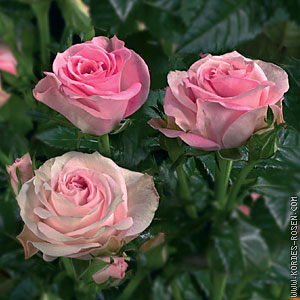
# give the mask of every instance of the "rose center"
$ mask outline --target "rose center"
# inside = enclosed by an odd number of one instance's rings
[[[98,66],[96,62],[84,61],[86,62],[82,62],[79,67],[79,70],[81,74],[92,74],[98,70]]]
[[[75,190],[73,189],[80,190],[85,190],[87,188],[87,184],[84,178],[83,178],[80,176],[76,175],[69,179],[70,180],[66,183],[66,187],[70,190]]]

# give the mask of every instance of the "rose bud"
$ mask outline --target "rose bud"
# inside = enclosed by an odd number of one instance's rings
[[[125,277],[125,273],[127,269],[128,265],[123,257],[112,257],[113,261],[113,263],[108,265],[99,271],[94,274],[93,277],[94,281],[99,284],[104,282],[111,278],[114,280],[113,285],[116,285],[119,281]],[[111,257],[103,257],[102,260],[106,262],[110,262]]]
[[[63,53],[58,53],[53,64],[53,73],[45,73],[47,76],[38,83],[33,92],[35,98],[62,114],[83,132],[100,136],[111,131],[118,125],[120,121],[138,110],[146,100],[149,92],[150,80],[148,68],[143,59],[132,50],[125,47],[123,42],[119,40],[116,36],[110,39],[101,36],[94,38],[90,41],[72,46]]]
[[[205,150],[214,150],[239,147],[247,141],[254,133],[268,125],[265,121],[269,105],[272,110],[274,117],[274,122],[283,123],[282,108],[283,95],[289,89],[288,77],[285,71],[276,65],[258,60],[252,60],[244,57],[236,51],[219,56],[208,55],[194,63],[187,72],[183,71],[170,72],[168,76],[168,85],[164,102],[164,111],[167,116],[167,120],[153,119],[148,122],[152,127],[159,130],[168,137],[173,138],[179,137],[190,146]]]
[[[23,184],[29,180],[33,177],[32,163],[29,152],[25,154],[25,155],[20,158],[16,159],[13,165],[9,166],[6,167],[8,173],[9,173],[10,177],[11,185],[16,195],[18,192],[18,188],[19,184]],[[20,178],[21,183],[19,181],[16,173],[17,169],[19,170]]]

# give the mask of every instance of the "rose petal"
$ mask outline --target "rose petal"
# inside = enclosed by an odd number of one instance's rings
[[[185,91],[184,89],[183,80],[187,78],[188,77],[188,73],[183,71],[171,71],[168,75],[168,83],[171,90],[174,96],[180,103],[188,108],[193,111],[196,112],[196,104],[187,96]]]
[[[22,245],[24,249],[25,259],[28,259],[34,255],[38,252],[38,249],[33,246],[32,242],[36,242],[43,241],[37,237],[30,231],[26,225],[24,225],[22,232],[16,237]]]
[[[264,120],[266,116],[268,106],[264,107],[259,107],[253,110],[251,110],[245,113],[238,118],[231,124],[223,136],[223,144],[225,148],[233,148],[238,147],[246,142],[251,136],[254,132],[266,126],[267,125]],[[274,115],[274,119],[280,123],[282,119],[282,111],[280,107],[276,105],[270,105]]]
[[[196,120],[196,114],[185,106],[180,103],[174,96],[170,88],[168,86],[166,90],[166,95],[164,99],[164,110],[167,115],[170,116],[174,117],[176,123],[181,129],[185,131],[194,129],[195,128]]]
[[[180,138],[186,143],[192,147],[193,147],[205,150],[217,150],[221,148],[222,147],[215,142],[198,135],[191,133],[186,133],[182,131],[178,130],[171,129],[165,128],[166,124],[163,120],[159,119],[152,119],[147,123],[152,127],[158,130],[168,137],[173,138],[179,137]]]
[[[23,184],[27,181],[31,179],[33,176],[32,163],[31,158],[29,153],[26,153],[23,157],[16,159],[16,160],[13,165],[9,166],[7,166],[7,171],[10,175],[11,184],[16,195],[18,192],[18,184],[19,184],[16,172],[17,168],[18,169],[20,173],[20,178],[21,182],[19,183]]]
[[[83,244],[69,245],[63,244],[61,245],[53,244],[45,242],[32,242],[32,245],[43,253],[48,256],[57,257],[73,255],[75,254],[80,255],[80,251],[89,249],[90,250],[102,246],[98,243],[89,243]]]
[[[128,193],[128,214],[133,220],[133,225],[126,234],[126,236],[131,236],[140,233],[146,229],[150,224],[154,216],[156,210],[158,206],[159,196],[154,186],[153,177],[146,174],[139,173],[120,168],[125,180]]]
[[[240,116],[245,113],[245,111],[237,110],[226,108],[217,102],[202,101],[198,98],[197,103],[198,110],[197,117],[197,126],[199,131],[202,135],[204,137],[215,142],[215,143],[222,146],[222,138],[228,127]]]
[[[281,100],[284,94],[289,88],[288,76],[287,74],[283,69],[276,65],[258,60],[256,60],[256,62],[261,68],[265,74],[269,81],[271,81],[275,83],[274,85],[270,87],[269,92],[269,96],[266,102],[265,100],[264,103],[261,103],[261,105],[267,105],[274,104]]]
[[[42,102],[50,107],[55,110],[61,113],[69,120],[84,132],[89,134],[102,135],[111,131],[115,128],[120,121],[121,121],[122,117],[118,116],[118,118],[104,119],[102,115],[98,112],[94,110],[89,109],[88,106],[85,106],[74,100],[65,96],[59,92],[59,82],[52,76],[48,75],[39,82],[33,91],[34,96],[37,100]],[[124,103],[120,101],[120,109],[124,111]]]
[[[12,52],[8,46],[3,43],[0,43],[0,70],[2,70],[12,74],[17,75],[17,69],[16,71],[17,62]]]

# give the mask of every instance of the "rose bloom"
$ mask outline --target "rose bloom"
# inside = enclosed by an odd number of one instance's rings
[[[148,68],[143,59],[132,50],[124,47],[124,42],[120,41],[116,36],[110,39],[101,36],[94,38],[90,41],[72,46],[63,53],[58,53],[53,64],[53,73],[45,73],[47,76],[38,83],[33,92],[35,98],[62,114],[76,126],[86,133],[97,135],[102,135],[111,131],[117,126],[122,119],[130,115],[140,108],[147,98],[149,92],[150,78]]]
[[[70,152],[59,157],[53,158],[47,161],[35,172],[35,176],[24,183],[17,197],[21,216],[25,224],[23,231],[18,237],[24,248],[26,258],[30,257],[40,250],[45,260],[49,261],[61,256],[74,258],[87,259],[109,252],[115,253],[119,251],[124,241],[128,242],[137,236],[148,227],[158,206],[159,197],[154,186],[153,178],[148,175],[127,170],[119,167],[110,159],[103,157],[99,153],[89,154]],[[18,168],[22,176],[23,171],[29,174],[28,170],[19,164],[12,166]]]
[[[219,56],[208,55],[194,63],[187,72],[183,71],[170,72],[168,76],[168,85],[164,102],[164,108],[167,120],[153,119],[148,122],[152,127],[159,130],[168,137],[173,138],[178,137],[191,146],[206,150],[216,150],[224,148],[233,148],[243,145],[253,134],[267,125],[264,120],[266,118],[268,106],[272,109],[275,120],[279,123],[283,122],[282,109],[283,94],[289,89],[288,77],[285,71],[276,65],[258,60],[252,60],[244,57],[235,51],[230,53]]]

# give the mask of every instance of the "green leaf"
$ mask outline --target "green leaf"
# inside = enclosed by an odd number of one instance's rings
[[[163,11],[167,11],[172,12],[179,10],[180,0],[171,0],[173,1],[167,0],[144,0],[142,1],[148,5],[155,7]]]
[[[0,151],[4,153],[7,157],[13,161],[28,152],[28,143],[26,139],[22,136],[18,134],[14,128],[8,123],[0,123],[0,130],[1,134],[0,145]]]
[[[217,251],[224,265],[226,271],[230,274],[234,274],[240,276],[241,272],[251,274],[249,273],[258,274],[270,267],[270,258],[267,244],[263,238],[259,229],[239,218],[237,223],[233,227],[226,224],[219,228],[216,235],[214,236],[214,240]]]
[[[274,155],[274,153],[276,153],[278,146],[278,130],[277,128],[273,129],[269,128],[271,129],[266,129],[265,132],[258,134],[254,134],[250,139],[248,142],[249,156],[249,161],[258,161],[262,159],[267,159]]]
[[[189,300],[202,300],[197,290],[194,286],[192,281],[191,278],[190,274],[189,274],[185,272],[176,277],[176,279],[174,279],[181,296],[182,296],[182,299]]]
[[[259,165],[252,175],[258,177],[258,183],[252,188],[258,193],[263,195],[266,200],[266,204],[279,227],[284,230],[288,224],[290,214],[289,207],[289,200],[291,196],[300,196],[299,184],[300,176],[300,165],[299,161],[300,153],[300,133],[292,130],[281,130],[279,134],[278,150],[275,158],[269,160]]]
[[[62,127],[58,127],[40,133],[36,135],[37,139],[50,146],[61,149],[72,150],[86,149],[91,150],[98,150],[98,142],[96,137],[92,137],[88,135],[84,135],[77,129]]]
[[[85,284],[86,283],[93,281],[93,280],[92,276],[96,273],[100,271],[110,264],[110,262],[107,262],[97,257],[93,259],[89,266],[82,275],[83,275],[82,280]]]
[[[12,19],[0,11],[0,34],[3,39],[9,43],[13,43],[14,41],[14,23]]]
[[[12,96],[6,104],[2,107],[1,106],[0,115],[0,122],[9,122],[14,128],[17,132],[21,134],[25,134],[29,132],[32,128],[33,127],[31,119],[26,115],[26,107],[24,104],[24,100],[14,96]]]
[[[180,14],[185,24],[188,26],[191,24],[197,15],[197,14],[201,9],[203,6],[205,2],[206,1],[200,0],[194,0],[184,1],[185,0],[181,1],[180,12]]]
[[[274,119],[274,115],[272,110],[270,106],[268,106],[267,113],[267,119],[266,117],[265,121],[269,127],[273,124]]]
[[[285,230],[286,229],[289,222],[290,217],[291,213],[290,204],[289,198],[278,198],[280,197],[272,198],[268,197],[266,200],[266,204],[278,226],[283,230]]]
[[[183,38],[179,48],[179,53],[215,52],[225,51],[234,48],[238,45],[254,37],[261,32],[264,27],[275,13],[276,9],[276,1],[260,0],[229,0],[225,1],[213,0],[208,1],[203,1],[203,5],[197,13],[197,16],[189,26],[187,31]]]
[[[268,247],[261,235],[260,230],[253,226],[245,222],[246,221],[239,220],[237,227],[238,233],[240,240],[240,246],[243,257],[243,262],[246,270],[253,271],[257,272],[262,271],[270,267],[270,260]]]
[[[288,124],[294,127],[300,132],[300,123],[299,119],[300,109],[299,103],[300,87],[300,59],[292,59],[288,65],[283,66],[289,75],[289,79],[290,87],[288,91],[285,95],[284,105],[283,110],[285,119]]]
[[[283,5],[286,9],[286,10],[289,14],[291,18],[299,24],[300,24],[300,2],[299,0],[289,1],[281,0],[281,5]]]
[[[166,287],[166,283],[164,282],[163,277],[160,277],[156,279],[153,284],[152,297],[153,300],[171,300],[172,298],[170,293],[168,287]]]
[[[83,40],[85,41],[89,40],[93,38],[95,34],[93,26],[91,24],[91,20],[85,8],[83,3],[79,1],[67,0],[56,0],[59,6],[62,14],[66,23],[66,26],[73,29],[75,33],[79,35],[83,34]]]
[[[133,123],[132,122],[130,119],[125,119],[123,120],[122,120],[120,124],[119,124],[115,130],[109,133],[111,135],[118,134],[122,132],[129,126]]]
[[[90,5],[90,9],[93,22],[94,26],[95,26],[96,34],[99,35],[98,32],[102,34],[105,33],[105,35],[111,35],[116,34],[119,38],[123,38],[134,32],[138,30],[137,23],[137,17],[135,13],[129,11],[124,20],[121,20],[115,9],[110,2],[113,0],[102,0],[100,1],[96,0],[92,0]],[[120,13],[127,12],[122,10],[121,10]],[[120,0],[116,2],[121,2]]]
[[[264,32],[260,33],[256,38],[249,41],[245,43],[238,47],[238,51],[244,55],[244,56],[249,57],[256,59],[260,59],[264,61],[269,61],[277,64],[281,64],[283,62],[288,63],[287,59],[289,59],[292,57],[299,57],[300,43],[300,29],[295,22],[288,21],[286,22],[282,22],[278,24],[273,24],[265,28]]]
[[[39,287],[36,280],[32,278],[28,277],[23,279],[15,286],[10,298],[11,299],[19,299],[30,300],[35,299],[39,296],[40,292],[39,288],[41,288],[41,286]]]
[[[245,157],[244,153],[241,152],[239,148],[234,148],[230,149],[223,149],[219,151],[220,156],[224,159],[231,160],[240,160],[245,159]]]
[[[224,266],[227,273],[234,274],[240,274],[243,270],[243,265],[242,250],[241,252],[239,237],[235,229],[227,224],[223,224],[219,229],[216,235],[213,239],[214,239],[215,246]]]
[[[114,8],[116,13],[120,18],[122,21],[126,20],[126,19],[133,7],[137,2],[137,0],[109,0],[111,4]]]
[[[141,17],[147,28],[151,33],[154,37],[172,42],[179,42],[184,32],[185,27],[181,18],[172,11],[165,10],[160,6],[148,5],[148,1],[146,6],[145,4],[141,10]]]

